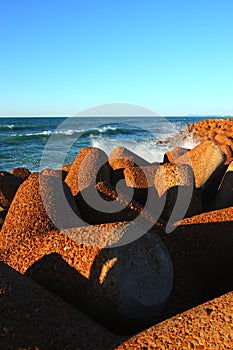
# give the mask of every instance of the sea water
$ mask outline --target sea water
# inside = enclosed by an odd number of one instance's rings
[[[49,155],[46,159],[46,167],[51,168],[55,168],[72,162],[82,148],[92,146],[100,148],[108,154],[116,147],[123,146],[136,153],[150,162],[162,162],[164,153],[172,147],[169,145],[157,144],[157,141],[166,139],[168,137],[176,134],[180,131],[185,129],[185,125],[207,118],[201,117],[101,117],[72,117],[68,118],[62,117],[10,117],[6,118],[2,117],[0,120],[0,171],[8,171],[16,167],[25,167],[32,171],[39,171],[41,168],[41,160],[44,156],[45,150]],[[178,145],[188,148],[192,148],[197,144],[191,137],[184,142],[182,142]],[[57,160],[61,154],[61,151],[64,155],[62,164],[58,164]],[[49,142],[53,137],[53,143]]]

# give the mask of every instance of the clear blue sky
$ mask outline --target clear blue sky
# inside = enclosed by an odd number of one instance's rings
[[[102,103],[121,102],[137,104],[150,108],[163,115],[210,114],[233,114],[233,0],[216,0],[109,0],[0,0],[0,115],[72,114],[80,110]]]

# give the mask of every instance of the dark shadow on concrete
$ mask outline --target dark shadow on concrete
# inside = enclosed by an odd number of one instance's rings
[[[103,350],[109,350],[114,349],[120,344],[125,341],[128,337],[116,336],[97,324],[92,320],[41,286],[17,272],[5,264],[0,262],[0,328],[0,349],[30,349],[53,350],[67,349],[72,350],[76,349],[85,350],[90,350],[94,349]]]
[[[218,192],[218,188],[227,169],[227,165],[223,165],[216,169],[216,170],[200,192],[201,192],[201,199],[203,207],[203,211],[206,212],[213,210],[214,210],[214,198],[217,192]]]
[[[131,221],[135,219],[138,215],[138,213],[130,209],[129,205],[125,207],[124,204],[115,201],[110,195],[106,195],[96,190],[95,186],[91,186],[79,193],[75,198],[76,203],[82,219],[89,224],[98,224],[118,222],[127,221]],[[100,201],[105,201],[105,206],[111,206],[112,202],[116,202],[116,211],[112,212],[108,212],[102,205]]]
[[[194,224],[179,226],[171,234],[165,234],[161,232],[161,236],[170,254],[174,270],[174,283],[173,288],[168,305],[163,311],[160,316],[160,321],[182,312],[202,303],[224,294],[233,290],[232,265],[233,265],[233,221],[225,221],[227,222],[210,223]]]
[[[233,290],[232,266],[233,260],[233,222],[225,222],[221,223],[201,224],[179,226],[170,234],[166,234],[161,230],[160,235],[164,242],[170,254],[173,263],[174,271],[174,283],[172,292],[167,303],[158,315],[148,315],[148,320],[142,323],[136,320],[130,324],[121,319],[109,309],[107,297],[101,290],[102,286],[98,282],[101,270],[104,262],[119,254],[113,249],[103,249],[96,258],[91,268],[90,279],[86,279],[67,263],[57,254],[51,254],[43,258],[30,267],[26,273],[26,275],[43,285],[48,289],[58,295],[63,299],[96,320],[102,325],[114,332],[118,334],[131,334],[142,330],[152,325],[214,298]],[[95,309],[95,298],[92,293],[93,289],[94,284],[96,293],[103,298],[103,302],[102,307]]]

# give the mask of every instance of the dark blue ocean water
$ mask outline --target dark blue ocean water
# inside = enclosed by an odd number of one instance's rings
[[[81,149],[88,146],[93,146],[101,148],[109,154],[114,147],[121,146],[125,146],[149,161],[162,161],[164,153],[170,146],[157,145],[156,142],[163,139],[184,129],[186,125],[205,118],[195,117],[117,117],[74,117],[70,118],[50,117],[11,117],[9,118],[0,118],[0,170],[4,170],[8,171],[15,167],[25,167],[32,171],[40,170],[42,161],[42,165],[53,168],[57,168],[66,163],[71,163]],[[194,147],[194,141],[190,138],[183,146],[191,148]]]

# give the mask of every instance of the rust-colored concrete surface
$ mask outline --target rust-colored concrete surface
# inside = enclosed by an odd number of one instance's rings
[[[122,211],[121,212],[122,217],[125,217],[124,221],[129,221],[135,219],[138,215],[142,213],[146,220],[149,220],[152,226],[156,223],[153,217],[150,213],[147,213],[143,212],[143,211],[143,206],[139,203],[138,203],[133,199],[126,194],[118,192],[111,186],[107,183],[101,182],[99,182],[96,186],[99,192],[111,199],[116,201],[119,203],[119,207]],[[117,212],[117,214],[119,220],[119,215]]]
[[[71,164],[66,164],[63,166],[62,166],[61,170],[62,170],[68,173],[71,168],[73,163],[69,163]]]
[[[107,166],[108,158],[106,154],[101,150],[97,148],[93,147],[88,147],[81,150],[77,156],[69,170],[68,174],[65,179],[65,181],[69,187],[71,191],[72,195],[77,195],[81,191],[94,184],[99,181],[110,181],[110,167]]]
[[[134,349],[183,350],[189,350],[193,349],[200,350],[216,350],[233,349],[233,292],[230,293],[189,310],[150,328],[139,334],[133,337],[117,347],[117,350],[130,349]]]
[[[67,172],[63,170],[57,170],[46,168],[42,170],[41,174],[45,176],[50,176],[57,177],[61,179],[63,180],[61,181],[64,181],[67,175]]]
[[[233,118],[215,119],[208,119],[202,120],[193,124],[186,124],[186,130],[182,131],[175,135],[164,140],[161,140],[157,143],[169,144],[175,147],[184,141],[189,139],[191,137],[198,142],[202,142],[207,140],[211,140],[227,155],[226,164],[233,160],[233,140],[232,142],[233,134]]]
[[[216,171],[220,169],[221,165],[223,165],[226,159],[226,157],[219,147],[218,148],[212,140],[208,140],[203,142],[202,142],[196,147],[177,159],[176,160],[176,164],[187,164],[191,166],[194,172],[195,182],[196,188],[201,188],[209,181],[213,178]]]
[[[88,349],[109,350],[137,349],[186,350],[196,349],[211,350],[233,349],[233,324],[232,320],[233,308],[233,292],[227,294],[175,316],[149,328],[134,336],[116,336],[74,308],[29,279],[16,272],[0,262],[0,308],[1,312],[0,325],[0,346],[2,350],[14,350],[23,349],[28,350],[77,349],[84,350]]]
[[[155,165],[151,166],[133,167],[129,167],[125,168],[124,173],[125,178],[127,186],[141,189],[145,189],[154,186],[154,180],[156,172],[160,164]]]
[[[182,147],[176,147],[171,150],[172,151],[167,151],[164,155],[163,163],[175,163],[177,158],[181,157],[183,155],[190,150]]]
[[[194,186],[194,183],[193,172],[190,166],[185,164],[184,165],[168,164],[162,164],[157,170],[155,175],[154,184],[156,189],[157,189],[159,197],[160,197],[169,189],[171,189],[178,186],[190,186],[192,190]]]
[[[217,209],[233,206],[233,160],[228,166],[227,170],[221,182],[214,200],[214,207]]]
[[[0,172],[0,206],[4,207],[5,208],[9,207],[13,199],[16,192],[23,180],[21,178],[7,172]]]
[[[202,213],[200,214],[192,217],[186,218],[180,221],[176,224],[177,228],[179,226],[184,226],[193,224],[197,224],[201,225],[209,223],[209,224],[214,223],[224,223],[228,224],[233,221],[233,207],[229,207],[224,209],[211,211],[212,212]]]
[[[60,298],[49,292],[41,286],[15,271],[0,261],[0,350],[17,350],[21,349],[30,350],[46,350],[81,349],[85,350],[91,349],[108,350],[113,349],[122,341],[122,337],[118,337],[112,334],[87,316],[63,301]]]
[[[233,160],[233,149],[228,145],[224,144],[220,144],[218,145],[219,147],[222,151],[223,152],[225,153],[226,157],[225,165],[226,164],[228,164],[232,162]]]
[[[10,173],[21,178],[23,179],[21,180],[26,180],[29,176],[31,173],[28,169],[20,167],[19,168],[15,168],[10,171]]]
[[[154,185],[159,197],[161,201],[165,200],[163,211],[161,215],[164,220],[168,220],[170,218],[173,211],[176,210],[175,218],[175,222],[185,215],[189,216],[199,212],[200,210],[198,202],[197,194],[194,188],[194,175],[192,170],[190,166],[185,164],[177,164],[167,163],[162,165],[157,169],[154,180]]]
[[[109,163],[114,170],[124,168],[126,168],[130,166],[148,166],[151,164],[145,160],[129,150],[123,147],[118,147],[113,150],[109,156]]]
[[[233,143],[232,139],[233,133],[233,118],[226,118],[222,119],[209,119],[203,120],[187,126],[187,130],[193,134],[195,138],[196,138],[203,141],[208,139],[212,139],[217,145],[228,145],[233,151]]]
[[[121,168],[112,172],[102,151],[89,148],[81,151],[70,169],[70,184],[74,197],[67,185],[58,178],[52,169],[40,177],[38,173],[31,174],[19,187],[10,182],[3,186],[2,197],[8,204],[3,203],[0,215],[3,224],[0,235],[0,350],[91,349],[159,349],[163,350],[218,349],[233,349],[233,209],[231,200],[232,180],[233,118],[218,120],[213,119],[187,126],[186,131],[177,135],[176,140],[192,136],[202,142],[195,149],[180,156],[182,164],[186,164],[185,158],[190,156],[198,189],[203,206],[201,214],[185,217],[174,223],[169,218],[156,222],[153,212],[145,210],[144,203],[138,203],[120,191],[101,179],[109,178],[114,186],[120,178],[125,181],[123,169],[133,165],[150,166],[122,147],[115,150],[118,157],[113,168]],[[107,207],[116,201],[120,209],[116,222],[97,225],[81,225],[80,212],[77,207],[77,194],[85,192],[91,185],[106,203]],[[158,258],[161,253],[158,236],[162,241],[165,257],[170,256],[173,267],[173,284],[169,296],[159,310],[150,306],[156,289],[156,269],[162,265]],[[219,192],[227,208],[212,210]],[[20,179],[2,171],[0,182],[9,179]],[[141,311],[140,304],[146,305],[143,322],[137,322]],[[141,237],[141,228],[148,224],[151,228],[149,234]],[[126,228],[131,225],[134,238],[140,238],[132,243]],[[123,248],[104,249],[113,243],[123,244]],[[88,159],[85,169],[79,170],[85,154]],[[171,189],[175,186],[176,177],[175,172],[171,179]],[[100,324],[119,334],[131,334],[127,336],[115,335]],[[101,158],[105,163],[104,167],[98,170]],[[88,209],[86,213],[87,218],[94,214]],[[9,266],[25,274],[27,278],[13,270]],[[12,197],[5,194],[5,190],[14,193]],[[76,181],[80,174],[81,189]],[[224,176],[228,163],[230,167]],[[120,210],[126,206],[126,212]],[[140,217],[141,221],[133,222]],[[82,312],[91,316],[87,317]]]
[[[154,234],[147,234],[140,238],[140,231],[136,226],[130,231],[127,226],[122,223],[111,224],[101,231],[101,227],[68,227],[64,230],[57,230],[51,220],[55,214],[57,220],[67,219],[67,215],[62,216],[63,212],[62,198],[59,197],[57,187],[60,180],[56,177],[42,175],[39,183],[39,174],[32,174],[22,185],[18,191],[11,206],[1,231],[0,258],[9,265],[22,273],[27,272],[32,277],[63,297],[74,305],[80,307],[85,306],[85,310],[102,323],[122,331],[129,325],[134,329],[141,328],[141,324],[147,324],[149,319],[154,320],[157,311],[166,300],[171,291],[173,275],[172,268],[166,249],[158,240]],[[75,207],[75,203],[69,192],[68,185],[61,189],[67,190],[67,201]],[[116,245],[111,249],[101,249],[112,243]],[[40,195],[44,190],[46,198],[43,202]],[[47,211],[44,206],[45,200],[47,201]],[[60,217],[59,210],[60,206],[62,212]]]

